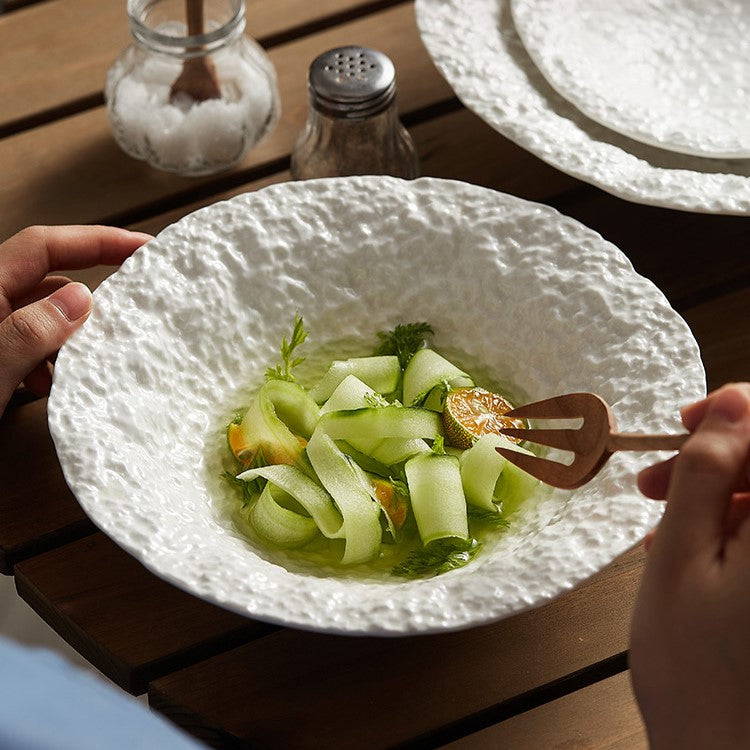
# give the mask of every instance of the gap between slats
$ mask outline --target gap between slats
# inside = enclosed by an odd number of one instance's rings
[[[629,671],[624,671],[531,710],[442,746],[440,750],[497,750],[502,747],[517,750],[567,749],[648,750],[648,741],[641,713],[633,693]]]
[[[0,14],[6,14],[34,4],[39,4],[45,0],[0,0]]]
[[[621,652],[613,656],[515,697],[473,716],[467,717],[461,721],[434,731],[408,742],[393,746],[392,750],[428,750],[465,737],[492,726],[500,722],[519,715],[628,670],[628,652]]]

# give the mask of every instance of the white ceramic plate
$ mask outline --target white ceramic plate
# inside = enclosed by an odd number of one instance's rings
[[[382,634],[424,633],[462,628],[495,620],[548,600],[589,576],[637,541],[659,519],[660,505],[637,494],[634,471],[654,457],[617,454],[595,481],[575,492],[540,492],[501,540],[464,568],[431,579],[410,581],[383,576],[352,578],[295,564],[286,569],[282,555],[254,547],[235,531],[226,508],[226,487],[218,480],[229,418],[261,381],[266,367],[278,361],[278,346],[299,310],[311,335],[305,345],[308,354],[342,340],[357,341],[360,354],[372,352],[377,332],[401,322],[427,320],[435,327],[435,346],[477,372],[510,384],[515,399],[544,397],[567,391],[594,390],[611,403],[623,429],[678,430],[677,405],[702,396],[704,376],[697,346],[686,325],[652,284],[635,273],[625,256],[592,231],[546,207],[459,182],[364,177],[281,184],[200,210],[162,231],[96,291],[93,316],[59,353],[49,408],[50,426],[65,477],[85,511],[97,525],[156,574],[198,596],[254,618],[321,631]]]
[[[556,168],[622,198],[636,202],[697,212],[750,215],[750,159],[713,159],[679,154],[644,144],[617,133],[593,121],[553,89],[530,58],[516,31],[511,15],[510,0],[416,0],[416,17],[423,40],[436,65],[464,104],[502,134]]]
[[[554,89],[594,120],[618,132],[642,142],[682,153],[721,158],[750,158],[750,4],[745,0],[618,0],[510,0],[514,23],[528,53]]]

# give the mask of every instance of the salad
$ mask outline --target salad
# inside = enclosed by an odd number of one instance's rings
[[[328,549],[338,564],[349,567],[365,564],[383,557],[397,561],[389,570],[393,575],[414,577],[438,574],[466,564],[480,552],[484,530],[506,528],[515,512],[536,489],[538,481],[501,457],[494,448],[501,446],[529,452],[497,431],[504,426],[522,426],[522,421],[503,416],[512,406],[503,395],[478,387],[471,375],[427,345],[433,329],[426,323],[403,324],[379,334],[380,344],[371,356],[334,360],[319,380],[308,388],[296,382],[293,371],[303,360],[297,352],[308,336],[297,314],[290,339],[281,343],[281,363],[267,370],[265,380],[248,407],[237,414],[226,430],[233,468],[224,477],[239,489],[238,524],[252,537],[272,546],[299,551]]]

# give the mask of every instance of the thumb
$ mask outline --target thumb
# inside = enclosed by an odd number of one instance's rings
[[[81,283],[70,282],[47,297],[17,310],[0,322],[0,415],[4,409],[17,385],[42,361],[59,349],[72,332],[83,323],[91,310],[92,296],[88,288]]]

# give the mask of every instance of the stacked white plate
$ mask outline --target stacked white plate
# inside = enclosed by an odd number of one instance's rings
[[[700,212],[750,215],[750,2],[746,0],[523,0],[416,0],[417,20],[422,37],[434,61],[464,104],[504,135],[562,171],[631,201]]]

